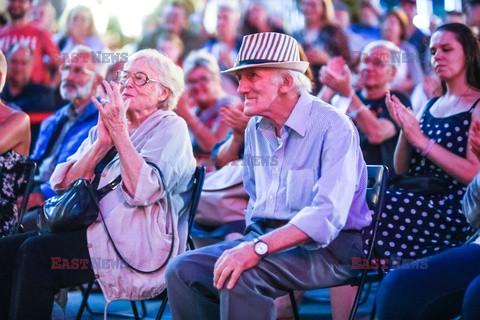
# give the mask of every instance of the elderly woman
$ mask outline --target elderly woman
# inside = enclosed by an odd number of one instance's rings
[[[27,159],[29,152],[31,138],[30,131],[30,122],[27,114],[9,107],[0,101],[0,139],[0,237],[9,234],[11,229],[15,227],[18,219],[17,214],[17,198],[19,194],[20,183],[23,179],[23,164]],[[0,51],[0,91],[4,88],[7,71],[7,63],[4,55]]]
[[[59,189],[64,188],[77,178],[93,179],[100,163],[113,147],[119,152],[106,165],[100,176],[99,184],[100,188],[120,174],[122,178],[120,186],[109,193],[100,202],[100,209],[106,221],[99,218],[85,230],[37,235],[33,233],[5,238],[0,244],[0,278],[3,284],[0,294],[0,317],[15,319],[50,319],[54,295],[59,288],[68,287],[97,279],[108,302],[119,299],[141,299],[155,296],[164,289],[164,269],[148,274],[136,272],[122,263],[105,231],[106,226],[118,251],[133,267],[146,271],[154,270],[168,259],[171,245],[175,256],[183,250],[186,236],[186,221],[178,216],[183,204],[180,194],[185,191],[194,171],[195,163],[185,122],[172,111],[183,88],[182,70],[169,59],[154,50],[148,49],[133,54],[123,70],[118,72],[117,83],[103,83],[109,98],[94,102],[100,113],[98,126],[94,128],[75,154],[65,163],[58,165],[51,179],[52,185]]]

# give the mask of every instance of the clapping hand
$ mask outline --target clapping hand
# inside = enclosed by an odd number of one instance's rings
[[[234,136],[243,140],[244,133],[250,118],[243,113],[243,102],[235,106],[224,106],[220,108],[220,114],[222,118],[227,124],[228,126],[232,128]]]
[[[404,106],[400,100],[395,95],[391,96],[389,91],[386,95],[386,104],[391,117],[396,124],[400,127],[403,132],[403,134],[411,145],[421,149],[424,147],[424,142],[425,136],[421,130],[419,123],[411,109]]]
[[[351,96],[353,91],[351,83],[351,74],[350,70],[346,64],[342,57],[335,57],[330,59],[328,65],[322,67],[319,72],[319,79],[321,83],[329,87],[337,92],[343,96],[347,97]]]

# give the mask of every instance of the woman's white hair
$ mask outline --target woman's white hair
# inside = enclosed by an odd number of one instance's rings
[[[129,57],[128,64],[130,64],[139,59],[146,59],[147,64],[155,71],[156,75],[155,79],[159,81],[161,85],[169,89],[169,96],[160,107],[167,110],[172,110],[176,108],[178,100],[185,88],[183,72],[181,68],[176,65],[172,60],[154,49],[144,49],[133,54]]]
[[[286,69],[277,69],[272,78],[272,84],[279,85],[283,81],[282,77],[286,74],[290,75],[293,79],[293,86],[299,94],[306,92],[310,93],[312,90],[312,83],[308,77],[305,74],[298,71]]]

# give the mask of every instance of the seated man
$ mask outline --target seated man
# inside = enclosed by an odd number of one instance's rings
[[[38,139],[31,157],[38,165],[34,189],[29,198],[28,207],[38,205],[55,194],[49,182],[50,177],[56,165],[66,161],[67,157],[75,153],[82,142],[87,138],[89,130],[97,123],[98,111],[90,98],[96,94],[96,89],[104,77],[106,65],[101,63],[93,63],[91,57],[91,49],[85,46],[77,46],[74,51],[83,54],[85,59],[79,59],[75,62],[66,61],[61,68],[62,79],[60,90],[63,98],[71,101],[42,122]],[[26,229],[30,229],[29,219],[26,215],[24,222]]]
[[[234,241],[228,241],[185,253],[169,263],[165,274],[173,319],[244,319],[248,317],[258,319],[276,319],[274,300],[291,289],[307,289],[337,285],[356,274],[351,268],[351,257],[362,256],[362,229],[370,224],[371,219],[365,199],[367,180],[367,170],[360,150],[358,133],[350,120],[332,107],[309,94],[311,82],[303,75],[309,63],[300,61],[296,40],[286,35],[275,33],[262,33],[245,36],[235,66],[226,72],[236,74],[239,81],[238,92],[245,96],[244,113],[252,117],[245,132],[245,157],[256,160],[245,162],[244,184],[250,198],[246,214],[247,228],[243,237]]]

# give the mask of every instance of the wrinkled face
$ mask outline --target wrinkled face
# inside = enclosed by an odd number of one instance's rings
[[[12,20],[17,20],[21,19],[26,15],[30,13],[33,7],[32,0],[8,0],[7,5],[7,10]]]
[[[279,94],[279,85],[273,84],[274,70],[266,68],[248,68],[237,71],[237,77],[239,84],[237,90],[239,94],[243,95],[245,99],[244,104],[244,113],[248,116],[260,115],[261,116],[269,116],[272,108],[279,106],[275,104]]]
[[[362,61],[360,64],[360,73],[362,82],[367,90],[372,89],[386,88],[394,76],[394,68],[391,63],[392,56],[390,50],[382,47],[376,47],[367,52],[362,55]]]
[[[129,101],[129,110],[131,111],[144,112],[148,110],[150,114],[154,112],[159,108],[160,103],[167,99],[169,90],[161,85],[160,83],[155,82],[159,77],[153,68],[149,66],[146,58],[140,58],[131,62],[129,61],[125,66],[123,70],[127,72],[128,76],[125,82],[122,83],[120,87],[121,94],[124,101]],[[145,74],[148,79],[153,80],[140,85],[135,84],[132,78],[139,72]]]
[[[33,64],[33,57],[29,50],[25,48],[19,48],[12,54],[8,58],[8,75],[9,81],[18,85],[22,86],[29,82],[31,77]]]
[[[456,38],[454,33],[447,31],[437,31],[432,36],[430,41],[431,63],[434,70],[440,79],[447,81],[460,77],[465,77],[466,67],[466,60],[464,51],[461,45]]]
[[[97,83],[94,64],[90,62],[76,62],[74,63],[64,64],[61,69],[62,81],[60,87],[60,92],[63,99],[72,101],[75,100],[84,100],[89,98],[94,94]]]
[[[218,80],[214,78],[214,75],[205,67],[200,66],[193,69],[186,77],[186,87],[188,94],[198,105],[202,106],[207,104],[213,100],[215,96],[216,85],[218,85]]]

